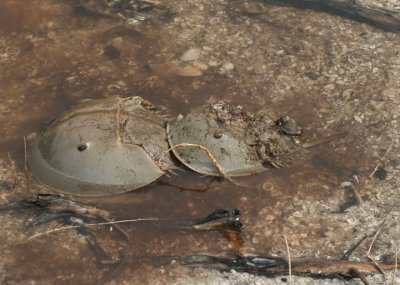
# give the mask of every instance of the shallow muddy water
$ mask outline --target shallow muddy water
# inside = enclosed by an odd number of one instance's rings
[[[270,170],[262,174],[235,179],[238,185],[226,180],[199,176],[184,168],[168,175],[139,190],[114,197],[96,198],[76,198],[76,200],[108,211],[112,220],[143,218],[157,218],[161,220],[119,225],[130,239],[124,240],[108,227],[93,228],[99,244],[114,263],[98,265],[96,253],[81,233],[71,229],[26,241],[29,236],[46,228],[33,229],[26,224],[33,215],[32,209],[1,213],[2,232],[0,236],[0,281],[4,284],[128,284],[187,283],[190,277],[195,281],[212,283],[205,273],[197,274],[174,267],[174,263],[160,265],[161,257],[203,253],[216,254],[230,252],[285,256],[286,252],[283,236],[288,236],[294,257],[338,257],[368,230],[364,210],[345,211],[344,205],[354,200],[354,191],[341,185],[355,184],[368,176],[375,163],[385,152],[391,141],[396,155],[398,148],[398,112],[399,35],[322,13],[285,7],[269,6],[259,14],[244,13],[265,4],[251,1],[242,15],[240,1],[222,1],[211,6],[207,1],[165,2],[176,12],[171,19],[160,18],[156,13],[151,20],[130,25],[118,16],[97,12],[72,5],[75,1],[32,0],[29,5],[20,1],[1,0],[0,7],[0,115],[1,203],[34,197],[38,193],[52,193],[32,178],[24,179],[24,136],[30,142],[52,119],[80,100],[113,96],[142,96],[173,117],[196,106],[221,100],[243,105],[249,112],[265,108],[275,117],[290,115],[304,127],[304,141],[348,130],[348,136],[309,149],[304,158],[298,159],[288,168]],[[201,218],[218,208],[239,208],[244,229],[243,244],[231,243],[220,232],[193,232],[170,227],[175,222]],[[375,199],[377,193],[368,188],[361,193],[376,220],[368,222],[371,227],[377,225],[386,213]],[[202,51],[196,63],[181,62],[180,57],[186,50],[198,46]],[[374,179],[370,184],[373,189],[395,189],[398,181],[389,179],[386,185]],[[389,156],[386,166],[391,178],[398,170],[398,156]],[[390,240],[400,229],[394,227],[380,244],[380,253],[387,253]],[[185,66],[195,67],[198,76],[181,76]],[[15,175],[9,157],[15,162],[17,173],[16,187],[12,186]],[[387,194],[394,207],[398,202],[398,197]]]

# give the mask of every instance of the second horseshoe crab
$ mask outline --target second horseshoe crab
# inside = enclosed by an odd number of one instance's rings
[[[302,130],[292,118],[283,117],[276,121],[261,112],[257,114],[252,114],[243,110],[242,106],[235,106],[221,102],[215,104],[205,105],[197,108],[168,122],[167,127],[167,133],[168,141],[174,154],[184,165],[193,170],[203,174],[215,176],[244,176],[259,173],[266,170],[267,166],[280,167],[285,165],[290,158],[302,152],[303,148],[298,138]],[[205,149],[209,150],[216,161],[212,161]]]
[[[102,99],[84,101],[63,114],[57,119],[41,134],[31,147],[29,155],[29,167],[34,176],[46,185],[65,193],[81,196],[102,196],[113,195],[137,189],[152,182],[164,174],[164,170],[170,169],[173,165],[168,155],[164,155],[168,147],[165,132],[166,120],[155,112],[155,107],[149,102],[139,96],[125,98],[113,97]]]

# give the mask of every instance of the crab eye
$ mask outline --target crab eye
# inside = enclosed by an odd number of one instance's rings
[[[88,144],[86,143],[82,143],[84,144],[81,144],[77,146],[77,150],[81,152],[86,150],[88,148]]]
[[[219,139],[223,136],[223,133],[218,131],[217,130],[214,134],[214,138]]]

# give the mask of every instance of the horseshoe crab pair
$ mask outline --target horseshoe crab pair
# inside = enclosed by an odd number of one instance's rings
[[[82,196],[104,196],[117,194],[137,189],[155,181],[167,171],[176,167],[169,152],[170,146],[176,158],[189,168],[203,174],[217,176],[242,176],[255,174],[266,170],[266,164],[278,167],[284,165],[287,157],[292,153],[301,151],[302,147],[296,138],[301,132],[295,121],[286,117],[275,121],[264,114],[252,114],[244,111],[242,107],[221,103],[201,106],[184,115],[168,121],[156,111],[156,107],[141,97],[131,97],[127,98],[111,97],[109,98],[83,101],[60,116],[45,130],[31,146],[29,156],[29,164],[32,174],[44,184],[65,193]]]

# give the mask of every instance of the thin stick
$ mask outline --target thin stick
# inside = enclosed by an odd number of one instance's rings
[[[386,277],[386,274],[376,261],[374,257],[371,255],[370,254],[373,245],[383,226],[385,222],[387,217],[386,217],[376,232],[371,243],[369,247],[369,249],[367,253],[367,256],[374,264],[381,273],[382,274]]]
[[[291,285],[292,283],[292,276],[291,278],[292,272],[291,261],[290,250],[289,248],[287,239],[285,235],[283,235],[284,238],[287,251],[288,259],[288,264],[289,276],[289,280],[288,284]]]
[[[379,159],[378,160],[373,170],[368,177],[370,179],[372,178],[378,169],[384,162],[384,160],[387,156],[392,148],[393,144],[393,142],[391,142],[391,143],[387,149],[384,155]]]
[[[29,185],[28,184],[28,160],[27,147],[26,138],[25,136],[23,137],[24,143],[24,171],[26,187],[27,189]]]
[[[27,241],[29,241],[37,238],[42,236],[52,234],[52,233],[66,230],[84,227],[88,227],[106,225],[111,225],[116,224],[127,223],[145,221],[157,221],[160,219],[156,218],[137,218],[139,219],[121,220],[108,222],[92,223],[79,225],[67,226],[52,229],[45,232],[39,233],[32,236],[27,239]]]
[[[351,254],[359,247],[361,243],[369,237],[370,236],[366,235],[363,237],[358,241],[349,249],[345,252],[341,259],[342,260],[349,260]]]
[[[397,282],[396,281],[397,270],[398,264],[398,251],[396,242],[394,243],[395,255],[395,265],[392,278],[392,285],[396,285]]]
[[[206,152],[207,155],[213,164],[217,169],[221,176],[227,179],[237,185],[237,183],[231,178],[227,175],[223,169],[219,164],[213,155],[207,148],[203,146],[198,144],[188,143],[180,143],[170,148],[163,153],[160,157],[158,161],[159,164],[165,154],[174,149],[178,147],[196,147]]]
[[[8,157],[10,161],[13,173],[13,185],[12,189],[13,193],[16,187],[17,179],[17,172],[16,168],[15,163],[12,159],[10,153],[8,153]]]
[[[381,223],[381,224],[377,230],[369,247],[369,249],[367,253],[367,256],[371,254],[370,253],[372,249],[372,247],[374,243],[382,228],[384,223],[385,223],[386,219]]]

